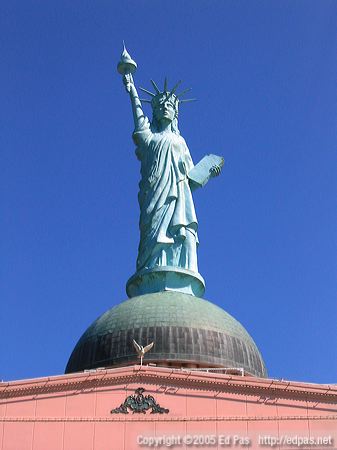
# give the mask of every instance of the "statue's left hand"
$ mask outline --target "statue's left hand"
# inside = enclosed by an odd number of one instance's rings
[[[221,171],[221,166],[217,165],[213,165],[215,166],[212,166],[210,170],[212,178],[213,177],[215,177],[220,175]]]

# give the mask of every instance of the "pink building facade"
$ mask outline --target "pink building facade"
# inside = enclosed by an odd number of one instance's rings
[[[292,448],[333,449],[337,447],[337,386],[312,384],[207,372],[145,366],[131,366],[121,368],[97,370],[51,377],[0,383],[0,450],[131,450],[152,448],[197,449],[249,448],[254,449],[288,449]],[[133,412],[138,408],[144,412]]]

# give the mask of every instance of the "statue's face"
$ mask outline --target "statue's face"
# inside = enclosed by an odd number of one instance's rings
[[[175,117],[176,111],[175,112],[175,107],[173,103],[165,97],[164,97],[160,99],[159,100],[153,110],[154,115],[155,117],[159,122],[164,121],[168,121],[172,122]]]

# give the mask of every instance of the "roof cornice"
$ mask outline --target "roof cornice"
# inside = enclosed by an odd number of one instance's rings
[[[80,373],[0,383],[0,395],[2,399],[45,394],[58,392],[81,391],[96,389],[103,387],[126,383],[161,384],[172,387],[182,387],[191,389],[218,392],[231,392],[239,394],[254,395],[283,398],[290,398],[333,403],[337,402],[337,385],[312,384],[290,381],[220,374],[191,370],[193,371],[167,368],[135,365],[121,368],[109,369],[98,369]]]

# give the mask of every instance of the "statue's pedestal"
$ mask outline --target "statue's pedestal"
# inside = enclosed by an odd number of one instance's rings
[[[133,275],[128,281],[126,285],[127,296],[132,297],[153,293],[165,291],[176,291],[192,295],[199,297],[203,297],[205,290],[205,283],[200,274],[189,270],[176,267],[163,266],[142,270]]]

